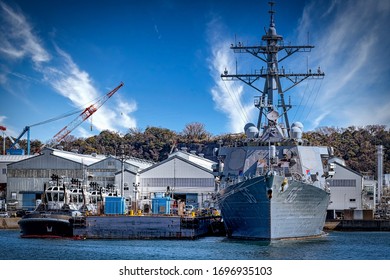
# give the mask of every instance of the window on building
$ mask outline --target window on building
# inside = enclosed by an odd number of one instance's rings
[[[348,201],[352,202],[356,202],[356,199],[351,199]]]
[[[3,175],[7,174],[7,169],[5,168],[2,169],[2,173]]]

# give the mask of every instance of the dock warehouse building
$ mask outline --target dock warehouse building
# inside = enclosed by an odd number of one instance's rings
[[[82,180],[88,177],[92,178],[92,181],[97,183],[101,186],[113,185],[119,187],[118,183],[115,180],[115,173],[122,168],[122,164],[121,160],[113,156],[106,156],[93,154],[91,155],[85,155],[46,147],[41,152],[41,154],[15,162],[11,163],[7,165],[7,192],[6,197],[7,201],[14,200],[18,201],[18,207],[27,210],[32,210],[35,206],[36,200],[41,198],[44,188],[44,184],[50,182],[52,173],[69,179],[73,178]],[[153,164],[154,163],[128,157],[124,162],[124,169],[138,171]]]
[[[375,205],[374,204],[374,190],[376,183],[366,178],[361,174],[347,167],[343,159],[333,158],[329,161],[334,164],[335,175],[330,179],[326,179],[330,190],[330,203],[328,207],[328,213],[327,218],[330,219],[340,218],[351,219],[372,219],[373,217]]]
[[[5,203],[6,199],[7,181],[7,168],[8,164],[15,162],[32,157],[34,156],[32,155],[0,155],[0,211],[6,210]]]
[[[165,160],[148,168],[144,169],[140,172],[140,183],[138,188],[140,193],[141,205],[147,204],[154,194],[161,193],[165,193],[171,197],[176,202],[182,201],[187,205],[191,205],[195,208],[207,208],[212,206],[212,196],[216,191],[215,179],[212,172],[212,166],[215,162],[205,158],[201,155],[197,155],[193,152],[187,152],[183,150],[172,154]]]

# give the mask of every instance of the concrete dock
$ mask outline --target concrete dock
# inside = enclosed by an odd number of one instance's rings
[[[342,231],[390,231],[390,220],[381,219],[369,220],[346,220],[340,219],[342,220],[327,220],[324,227],[324,230],[331,231],[329,230]]]
[[[0,229],[19,229],[18,220],[19,222],[20,218],[12,217],[8,218],[8,217],[6,218],[0,218]]]

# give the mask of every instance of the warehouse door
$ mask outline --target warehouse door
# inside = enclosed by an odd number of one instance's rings
[[[36,200],[41,198],[41,194],[33,193],[23,193],[22,208],[22,209],[32,211],[30,210],[34,210],[36,207]]]

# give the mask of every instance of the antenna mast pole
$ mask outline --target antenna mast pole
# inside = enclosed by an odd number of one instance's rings
[[[245,46],[240,42],[234,44],[230,48],[236,53],[248,53],[259,59],[266,64],[266,68],[262,67],[249,74],[229,74],[227,70],[220,76],[224,80],[240,80],[260,93],[256,100],[255,105],[260,109],[257,126],[260,131],[262,124],[262,115],[270,113],[275,109],[275,103],[277,108],[281,108],[288,134],[290,138],[290,126],[287,112],[293,105],[285,103],[284,97],[284,93],[308,78],[323,78],[325,74],[319,68],[315,72],[308,69],[306,73],[295,73],[285,70],[283,67],[279,68],[279,63],[293,54],[297,52],[310,52],[314,46],[310,45],[285,45],[282,36],[277,34],[274,19],[275,11],[273,10],[274,2],[270,1],[269,4],[270,23],[268,31],[262,37],[263,44],[252,46]],[[283,91],[280,78],[284,78],[293,84]],[[264,88],[262,89],[258,88],[256,83],[260,78],[265,79]],[[279,98],[278,102],[274,102],[274,92],[275,90]],[[278,58],[278,53],[284,51],[283,57]],[[270,125],[270,119],[267,124]]]

